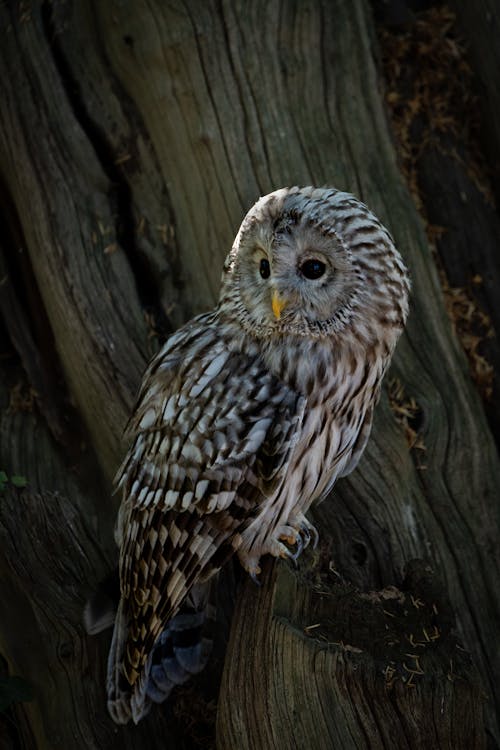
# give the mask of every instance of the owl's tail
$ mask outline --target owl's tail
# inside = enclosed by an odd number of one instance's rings
[[[157,641],[147,661],[140,679],[131,687],[122,670],[125,645],[128,639],[128,622],[123,609],[123,603],[118,604],[110,592],[115,586],[109,577],[99,591],[87,604],[84,615],[85,626],[88,632],[94,634],[114,623],[114,631],[108,659],[107,688],[109,713],[116,723],[125,724],[131,717],[136,724],[148,713],[153,702],[160,703],[166,700],[175,686],[184,683],[203,670],[209,658],[212,647],[212,641],[209,635],[215,621],[215,606],[211,599],[211,580],[193,587],[178,612],[167,624]]]
[[[131,717],[136,725],[149,711],[153,702],[160,703],[167,699],[174,687],[184,683],[203,670],[208,660],[212,647],[212,640],[204,636],[209,622],[215,620],[215,608],[208,603],[211,581],[193,587],[183,603],[179,611],[166,625],[147,660],[140,677],[132,688],[123,671],[124,649],[128,639],[128,624],[122,610],[123,603],[119,605],[108,661],[107,690],[108,694],[108,710],[115,723],[126,724]]]

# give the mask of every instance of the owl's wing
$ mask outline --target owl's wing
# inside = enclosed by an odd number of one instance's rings
[[[123,600],[119,609],[110,656],[108,676],[109,708],[116,721],[124,721],[131,713],[136,721],[145,712],[152,668],[151,655],[158,637],[193,585],[211,575],[232,554],[231,537],[247,523],[264,498],[282,483],[304,410],[304,398],[276,378],[263,365],[258,353],[246,355],[233,351],[207,318],[195,321],[173,337],[152,364],[146,376],[129,429],[134,440],[117,481],[125,490],[116,537],[121,548],[120,573]]]
[[[265,368],[257,352],[253,356],[231,350],[226,341],[219,336],[216,326],[207,325],[209,316],[201,316],[171,339],[153,362],[146,374],[133,417],[127,428],[134,441],[117,476],[117,486],[123,487],[126,505],[143,509],[151,507],[183,511],[195,505],[201,513],[211,513],[228,507],[243,484],[252,484],[258,494],[268,495],[281,479],[304,409],[304,399]]]

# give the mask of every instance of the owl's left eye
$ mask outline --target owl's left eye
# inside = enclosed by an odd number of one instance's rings
[[[262,278],[265,279],[269,278],[270,274],[270,265],[268,260],[264,258],[260,260],[259,271]]]
[[[300,267],[300,271],[306,278],[311,280],[320,278],[324,273],[326,269],[326,265],[321,261],[317,259],[309,259],[304,262]]]

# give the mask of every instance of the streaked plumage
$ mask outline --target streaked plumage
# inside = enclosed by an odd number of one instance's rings
[[[121,597],[109,660],[108,707],[115,722],[140,721],[152,701],[162,700],[169,691],[159,689],[152,678],[162,635],[180,608],[235,553],[250,575],[258,575],[261,555],[290,556],[293,543],[298,554],[316,532],[304,516],[312,501],[326,496],[337,478],[354,470],[367,441],[380,384],[407,316],[409,284],[406,269],[389,235],[369,210],[352,196],[332,189],[295,188],[279,190],[259,200],[245,217],[224,267],[220,300],[216,309],[190,321],[170,338],[148,368],[129,428],[132,444],[119,473],[118,484],[124,493],[115,535],[120,548]],[[196,601],[191,606],[196,618],[204,608]]]

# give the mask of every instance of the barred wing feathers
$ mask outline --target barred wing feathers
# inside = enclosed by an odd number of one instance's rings
[[[264,499],[275,493],[285,476],[290,455],[295,444],[304,409],[304,399],[266,370],[258,356],[233,351],[210,320],[211,316],[201,316],[171,338],[149,367],[128,432],[135,438],[118,476],[118,485],[125,491],[116,533],[121,550],[120,571],[122,600],[118,613],[108,667],[109,709],[116,721],[126,721],[131,713],[137,722],[146,710],[147,685],[152,651],[166,624],[175,614],[191,586],[213,574],[233,552],[231,539],[248,524]]]

